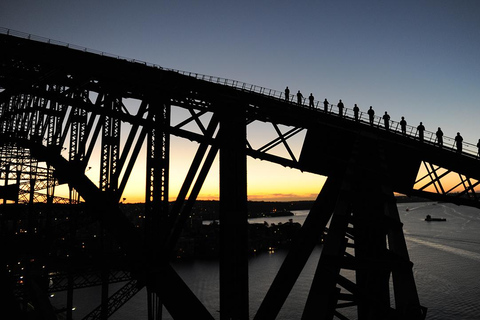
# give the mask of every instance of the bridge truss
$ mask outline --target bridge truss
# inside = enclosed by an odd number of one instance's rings
[[[480,179],[476,154],[467,152],[459,155],[447,145],[440,147],[432,140],[418,141],[412,129],[408,135],[399,133],[393,121],[388,131],[377,125],[370,126],[361,114],[356,122],[348,109],[342,116],[330,112],[295,104],[278,92],[229,80],[189,74],[75,49],[66,46],[5,34],[0,36],[3,50],[0,54],[0,197],[4,199],[1,231],[3,256],[2,295],[4,308],[18,314],[33,313],[39,318],[56,319],[56,314],[48,300],[48,293],[61,287],[67,291],[66,319],[72,319],[73,291],[85,285],[102,285],[101,304],[85,318],[106,319],[146,286],[149,319],[161,319],[162,304],[175,319],[186,319],[193,313],[204,320],[214,318],[170,265],[170,258],[211,167],[218,156],[220,179],[220,319],[246,319],[250,318],[248,286],[247,156],[329,177],[254,318],[275,319],[311,253],[321,237],[326,239],[303,314],[304,319],[347,319],[342,310],[355,307],[358,319],[424,319],[426,311],[419,302],[407,249],[394,197],[395,192],[479,207],[475,189]],[[173,136],[197,142],[198,147],[175,201],[169,204],[170,144]],[[118,208],[127,185],[144,154],[145,158],[145,206],[141,224],[136,225]],[[248,134],[249,128],[258,123],[272,127],[276,136],[259,147]],[[56,198],[54,189],[60,185],[68,185],[68,197]],[[452,173],[460,177],[459,184],[446,187],[445,178]],[[304,139],[300,155],[289,142],[299,136]],[[109,283],[123,281],[124,286],[112,295],[109,291]],[[93,182],[89,170],[92,162],[98,165],[98,181]],[[53,204],[62,204],[62,214],[54,213]],[[345,277],[343,270],[354,270],[355,278]],[[390,285],[393,289],[394,305],[390,302]]]

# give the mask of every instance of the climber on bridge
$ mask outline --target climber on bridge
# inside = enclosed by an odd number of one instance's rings
[[[406,135],[406,125],[407,125],[406,121],[402,115],[400,123],[401,129],[402,134],[405,135]]]
[[[314,107],[314,95],[313,97],[312,92],[309,97],[309,107],[313,109]]]
[[[357,105],[358,104],[354,104],[354,108],[353,109],[354,113],[354,117],[355,121],[359,121],[359,109]]]
[[[386,110],[385,113],[382,118],[383,118],[384,122],[385,128],[388,132],[389,129],[389,125],[390,117],[387,112]]]
[[[302,103],[303,96],[300,91],[301,90],[298,90],[297,95],[297,101],[298,105],[301,105]]]
[[[290,95],[290,91],[288,87],[288,85],[285,89],[285,99],[288,103]]]
[[[360,110],[355,102],[355,106],[353,108],[353,116],[355,117],[355,121],[359,121],[358,112],[359,114]]]
[[[323,101],[324,107],[324,111],[327,112],[328,112],[328,108],[329,104],[328,100],[325,98],[324,103]]]
[[[339,116],[342,117],[343,117],[343,113],[344,105],[341,99],[340,99],[338,104],[337,105],[337,106],[339,110]]]
[[[477,158],[480,154],[480,138],[477,143],[477,150],[478,148],[477,153]]]
[[[443,133],[440,127],[438,127],[438,129],[436,133],[437,141],[438,144],[441,148],[443,145]]]
[[[423,142],[424,138],[424,132],[425,128],[422,123],[421,121],[420,124],[417,128],[419,138],[420,142]]]
[[[457,136],[455,138],[455,142],[457,149],[457,153],[462,153],[462,145],[463,139],[459,132],[457,132]]]
[[[373,125],[374,117],[375,113],[373,109],[372,110],[372,106],[370,106],[369,110],[367,112],[369,116],[369,119],[370,125],[374,126]]]

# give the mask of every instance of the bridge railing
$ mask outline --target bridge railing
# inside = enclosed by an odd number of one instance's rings
[[[2,27],[0,27],[0,34],[3,34],[25,39],[31,40],[39,42],[51,44],[59,46],[65,47],[76,50],[95,54],[108,57],[114,58],[131,62],[139,63],[144,65],[161,69],[165,69],[160,66],[152,63],[145,62],[140,60],[132,59],[109,53],[76,45],[43,37],[10,29]]]
[[[172,69],[168,69],[187,76],[193,77],[197,79],[219,84],[233,87],[241,90],[264,95],[280,100],[285,100],[285,93],[283,92],[234,80],[212,76]],[[477,145],[466,142],[462,142],[462,153],[467,156],[474,157],[479,157]],[[436,133],[424,129],[424,135],[423,142],[429,144],[438,145],[437,140]],[[454,138],[443,136],[443,143],[442,147],[456,152],[456,143]],[[406,125],[405,136],[415,139],[419,139],[419,132],[416,126]],[[309,109],[309,105],[307,104],[308,98],[303,97],[299,105],[294,94],[290,94],[288,102]],[[389,131],[402,134],[400,122],[389,120]],[[342,117],[355,121],[354,109],[344,108]],[[373,125],[378,128],[385,129],[383,118],[375,115]],[[369,117],[367,113],[363,111],[359,113],[359,122],[369,124]],[[323,112],[323,102],[314,99],[313,108]],[[337,105],[328,103],[328,112],[333,114],[338,113]]]
[[[302,97],[299,105],[295,94],[289,94],[287,99],[284,91],[279,91],[235,80],[168,68],[164,68],[158,65],[134,59],[131,59],[95,50],[90,49],[51,39],[9,29],[0,27],[0,34],[4,34],[45,43],[66,47],[72,49],[128,61],[160,69],[179,73],[180,74],[198,79],[231,87],[241,90],[259,94],[280,100],[295,104],[301,107],[309,108],[309,102],[308,97]],[[463,142],[463,155],[478,158],[479,154],[477,146],[467,142]],[[437,144],[436,133],[424,130],[424,143],[433,144]],[[456,144],[454,139],[443,135],[443,148],[456,150]],[[416,127],[407,125],[405,135],[413,139],[418,139],[418,131]],[[388,130],[402,135],[400,123],[396,121],[390,120]],[[355,122],[354,113],[352,109],[344,108],[342,116]],[[385,129],[384,123],[382,117],[378,116],[374,116],[373,126]],[[369,124],[369,117],[367,113],[363,111],[359,113],[359,122]],[[323,112],[324,108],[323,101],[314,100],[313,104],[313,108]],[[328,104],[328,113],[338,113],[338,106],[334,104]]]
[[[462,153],[467,156],[479,158],[478,149],[476,145],[466,142],[462,142]],[[435,132],[424,130],[424,135],[423,142],[432,145],[438,145],[437,137]],[[443,143],[442,147],[456,152],[457,150],[455,139],[444,135],[443,138]],[[406,124],[405,136],[419,140],[419,131],[416,127]],[[392,120],[389,120],[389,131],[394,132],[398,134],[403,135],[401,128],[400,122]],[[375,115],[374,118],[373,125],[378,128],[386,130],[383,118]],[[366,124],[369,124],[369,116],[367,112],[359,111],[359,121]],[[344,111],[344,117],[354,120],[355,118],[353,109],[345,108]]]

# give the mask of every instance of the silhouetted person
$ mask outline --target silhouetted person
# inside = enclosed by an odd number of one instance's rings
[[[309,97],[309,106],[310,108],[314,108],[314,95],[313,97],[312,92]]]
[[[421,121],[420,124],[417,128],[419,139],[422,143],[424,139],[424,132],[425,128],[422,123]]]
[[[303,96],[300,91],[301,90],[298,90],[297,95],[297,102],[300,106],[302,103]]]
[[[329,103],[327,99],[325,99],[323,103],[324,105],[324,111],[327,112],[328,112]]]
[[[338,104],[337,105],[337,106],[339,110],[339,116],[342,117],[343,115],[343,113],[344,105],[341,99],[340,99]]]
[[[406,135],[406,125],[407,125],[406,121],[402,115],[400,123],[401,129],[402,134],[405,135]]]
[[[390,117],[386,111],[385,112],[385,113],[382,118],[383,118],[384,122],[385,128],[388,132],[389,128],[389,125]]]
[[[373,125],[375,112],[374,111],[372,108],[372,106],[370,106],[369,110],[367,112],[369,116],[369,119],[370,125]]]
[[[462,146],[463,138],[461,136],[459,132],[457,132],[457,136],[455,137],[455,141],[457,149],[457,153],[462,153]]]
[[[477,153],[477,158],[480,154],[480,138],[477,143],[477,150],[478,148]]]
[[[355,121],[359,121],[359,109],[357,105],[358,104],[355,104],[353,109],[354,113],[354,117]]]
[[[443,145],[443,133],[440,127],[438,127],[438,129],[436,133],[437,141],[438,144],[441,148]]]
[[[290,91],[288,87],[288,85],[285,89],[285,100],[288,101],[289,101]]]

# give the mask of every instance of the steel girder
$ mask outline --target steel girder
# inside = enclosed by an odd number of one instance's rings
[[[409,193],[427,198],[432,198],[441,201],[445,201],[480,208],[480,198],[477,193],[476,189],[480,182],[479,178],[469,177],[467,174],[446,168],[427,161],[422,161],[423,169],[425,170],[419,172],[413,190]]]

